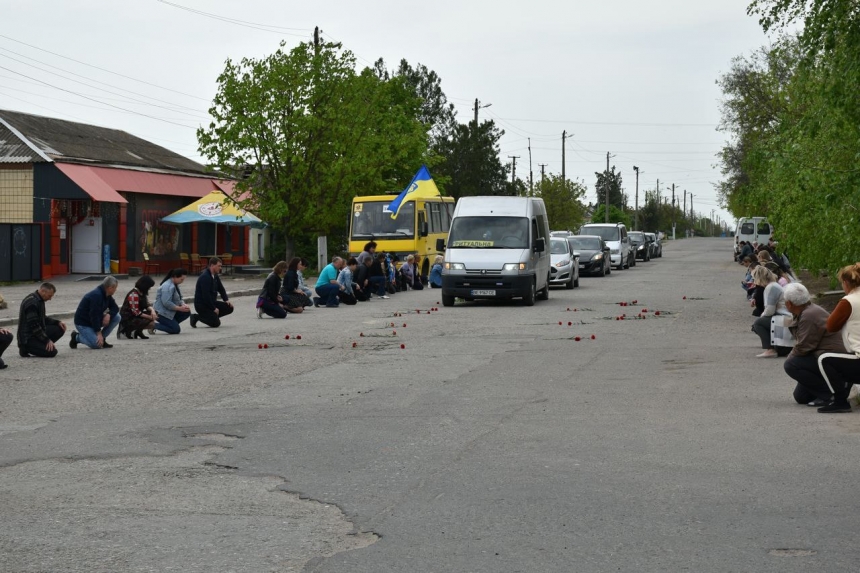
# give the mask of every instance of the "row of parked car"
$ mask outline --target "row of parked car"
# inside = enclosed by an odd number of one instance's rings
[[[579,279],[581,274],[594,275],[602,277],[610,274],[613,266],[619,271],[636,265],[637,259],[647,262],[654,258],[662,258],[662,243],[658,234],[639,231],[628,232],[624,223],[615,224],[588,224],[579,229],[579,235],[569,231],[551,231],[550,251],[551,255],[551,285],[562,285],[570,289],[579,286]]]

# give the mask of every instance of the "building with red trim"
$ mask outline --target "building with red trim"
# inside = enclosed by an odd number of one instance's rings
[[[40,224],[41,228],[39,246],[42,278],[71,273],[99,274],[105,271],[103,263],[106,247],[120,274],[132,267],[143,267],[144,252],[164,270],[180,264],[180,253],[207,255],[231,253],[235,264],[247,263],[249,258],[250,232],[247,228],[200,223],[177,226],[161,222],[161,218],[218,189],[231,195],[234,183],[207,174],[204,166],[169,150],[122,131],[12,111],[0,110],[0,224]]]

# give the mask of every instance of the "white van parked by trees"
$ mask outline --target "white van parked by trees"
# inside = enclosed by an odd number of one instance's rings
[[[735,232],[734,251],[736,257],[740,251],[739,245],[740,241],[745,241],[751,243],[766,244],[773,234],[773,226],[768,222],[766,217],[743,217],[738,220]]]

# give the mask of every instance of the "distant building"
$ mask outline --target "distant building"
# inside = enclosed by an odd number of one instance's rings
[[[41,252],[30,255],[42,278],[71,273],[95,274],[104,272],[104,247],[108,246],[119,272],[126,272],[129,267],[143,267],[143,253],[160,264],[161,273],[180,264],[180,253],[207,255],[232,253],[234,265],[248,262],[250,238],[248,228],[199,223],[178,226],[160,222],[162,218],[218,188],[229,195],[233,192],[233,183],[206,173],[204,166],[169,150],[123,131],[0,109],[0,248],[12,225],[19,225],[15,241],[28,241],[23,229],[33,229],[32,224],[41,225],[32,241]]]

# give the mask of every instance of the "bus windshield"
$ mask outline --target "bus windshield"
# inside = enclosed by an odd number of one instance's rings
[[[529,232],[529,219],[522,217],[508,217],[479,216],[475,217],[457,217],[453,220],[449,235],[448,248],[517,248],[524,249],[528,248]]]
[[[415,202],[408,202],[403,204],[396,219],[391,218],[392,212],[388,210],[389,201],[384,202],[376,201],[372,202],[357,202],[353,204],[353,212],[351,238],[357,240],[376,238],[415,238]]]

